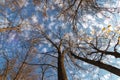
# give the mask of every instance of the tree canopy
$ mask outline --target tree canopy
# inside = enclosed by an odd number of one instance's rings
[[[120,16],[119,12],[120,2],[119,0],[1,0],[0,3],[0,64],[1,62],[0,69],[0,80],[115,80],[119,80],[120,72],[120,59],[119,61],[120,55],[120,29],[119,31],[120,25]]]

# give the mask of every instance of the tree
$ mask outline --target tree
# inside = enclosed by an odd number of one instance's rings
[[[28,55],[29,54],[33,53],[33,51],[34,51],[31,47],[29,51],[27,51],[27,53],[23,55],[18,53],[20,52],[19,51],[15,53],[12,53],[11,55],[12,57],[9,56],[10,53],[7,53],[7,51],[5,52],[4,50],[1,54],[1,55],[4,59],[5,61],[2,62],[4,63],[3,66],[4,66],[2,70],[1,71],[1,75],[0,73],[1,77],[1,80],[6,80],[10,79],[15,80],[24,79],[28,79],[33,80],[34,79],[38,79],[38,77],[37,72],[35,75],[34,72],[35,74],[34,70],[35,71],[37,67],[33,66],[26,65],[24,62],[27,60],[31,61],[32,59],[33,58],[29,58]],[[24,46],[24,48],[23,51],[25,48]]]
[[[2,72],[6,73],[3,78],[5,79],[10,78],[16,80],[24,78],[25,79],[30,79],[28,75],[32,75],[32,79],[36,79],[37,80],[39,75],[42,74],[39,78],[43,80],[46,79],[51,79],[66,80],[71,79],[69,75],[69,71],[71,68],[82,69],[83,71],[83,65],[80,65],[81,61],[94,65],[98,67],[106,70],[119,76],[120,76],[119,69],[112,64],[107,61],[106,59],[108,55],[114,56],[115,58],[119,58],[119,52],[117,49],[119,45],[119,31],[115,30],[112,31],[110,26],[109,24],[107,28],[100,29],[102,28],[96,26],[102,16],[104,23],[106,18],[111,19],[109,15],[116,14],[117,8],[105,7],[99,2],[101,1],[91,0],[38,0],[27,1],[21,0],[11,0],[9,1],[5,0],[6,3],[2,2],[0,10],[2,20],[1,21],[1,30],[0,28],[1,36],[2,50],[7,52],[3,57],[9,54],[9,58],[13,58],[11,59],[4,58],[6,59],[6,69]],[[14,66],[18,69],[16,70],[12,69],[12,74],[8,72],[8,64],[14,63],[15,60],[17,65],[20,63],[18,67]],[[40,74],[33,75],[32,71],[36,71],[35,67],[39,71],[40,69]],[[10,53],[14,54],[13,53],[13,52],[18,53],[19,51],[19,55],[18,56],[14,58]],[[111,47],[111,43],[115,40],[116,41],[115,45]],[[24,57],[23,59],[17,60],[19,56]],[[93,15],[98,16],[93,21]],[[19,42],[19,46],[15,46],[18,44]],[[10,45],[14,45],[11,48]],[[91,22],[92,20],[95,24]],[[5,44],[5,47],[2,45]],[[104,4],[106,3],[108,2],[104,2]],[[91,26],[87,26],[90,25],[91,24]],[[73,73],[75,73],[74,70]],[[102,20],[101,23],[102,25]]]

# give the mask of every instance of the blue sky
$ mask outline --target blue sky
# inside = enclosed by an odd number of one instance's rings
[[[23,25],[27,24],[26,25],[22,30],[21,28],[22,33],[17,33],[13,31],[9,34],[10,33],[0,33],[0,44],[2,44],[1,50],[7,50],[9,55],[11,56],[12,52],[10,51],[12,50],[15,52],[17,50],[21,52],[22,52],[22,44],[28,46],[29,46],[29,42],[26,41],[33,37],[32,36],[36,37],[38,33],[34,34],[36,35],[32,34],[35,32],[31,29],[35,28],[33,26],[29,26],[30,22],[33,24],[39,24],[45,29],[51,30],[56,33],[58,29],[61,25],[64,30],[62,36],[64,36],[64,34],[70,34],[71,29],[72,28],[68,27],[72,25],[67,23],[64,24],[62,20],[62,18],[58,20],[57,18],[56,20],[56,15],[58,14],[59,10],[55,7],[57,4],[51,7],[53,7],[51,10],[47,9],[47,17],[44,17],[42,11],[42,7],[40,6],[36,6],[32,3],[31,2],[27,2],[25,6],[24,6],[22,10],[17,10],[13,11],[9,8],[4,8],[4,12],[6,13],[6,17],[2,17],[4,16],[1,14],[0,15],[0,22],[4,23],[4,22],[6,23],[10,21],[13,23],[10,25],[14,27],[20,23],[24,24]],[[118,13],[114,13],[112,14],[108,12],[100,12],[93,15],[92,13],[88,14],[83,14],[85,15],[81,16],[82,21],[79,21],[81,22],[76,25],[78,25],[80,30],[82,30],[82,32],[90,33],[92,30],[97,29],[98,31],[105,27],[107,27],[109,24],[112,25],[112,28],[118,27],[119,29],[120,21],[120,14]],[[93,74],[96,78],[94,79],[97,80],[98,75],[100,76],[100,80],[114,80],[118,79],[119,80],[117,76],[106,71],[101,69],[99,69],[91,65],[87,64],[83,62],[79,62],[79,64],[85,68],[92,67],[94,67],[94,69],[91,69],[87,71],[75,70],[72,67],[71,72],[68,70],[67,69],[68,77],[71,78],[71,74],[77,74],[74,76],[76,80],[80,80],[78,79],[81,78],[84,80],[88,80],[93,77]],[[117,1],[119,1],[119,0],[101,0],[97,2],[101,4],[98,5],[100,5],[110,7],[120,7],[120,6]],[[36,46],[41,52],[45,52],[49,50],[52,50],[51,45],[48,45],[47,42],[45,44]],[[52,39],[57,42],[58,40],[59,39],[54,39],[53,35],[51,32],[48,32],[48,35],[52,37],[53,37]],[[113,61],[114,65],[117,62],[119,62],[119,60],[114,60],[114,58],[110,61]],[[1,28],[6,27],[7,24],[3,25],[0,26]],[[107,2],[105,3],[104,1],[105,1]],[[7,17],[8,21],[6,19]],[[120,65],[117,66],[120,67]],[[22,41],[20,40],[23,39]],[[111,62],[110,64],[112,64]],[[21,21],[22,20],[24,21]],[[16,48],[13,48],[14,47]],[[92,71],[94,72],[91,72]]]

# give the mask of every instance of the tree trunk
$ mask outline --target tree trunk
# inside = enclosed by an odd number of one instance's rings
[[[58,80],[68,80],[67,77],[66,71],[64,65],[64,55],[66,54],[59,54],[58,57]]]

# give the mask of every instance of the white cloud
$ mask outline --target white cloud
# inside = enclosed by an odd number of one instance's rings
[[[110,4],[109,3],[105,3],[104,6],[104,7],[108,7],[106,8],[110,7]]]
[[[68,71],[72,74],[74,72],[72,71]]]
[[[110,19],[105,19],[104,22],[104,24],[108,25],[110,21]]]
[[[82,24],[84,28],[87,28],[88,26],[88,24],[86,23],[84,23]]]
[[[9,36],[8,40],[6,41],[11,42],[13,39],[14,41],[15,36],[17,35],[13,33],[10,33]]]
[[[38,20],[36,16],[34,14],[32,17],[33,22],[36,23],[38,22]]]
[[[117,1],[117,7],[120,7],[120,1]]]
[[[47,50],[46,48],[42,48],[44,49],[42,50],[44,53],[48,51]]]
[[[97,17],[99,18],[103,18],[103,15],[101,13],[97,13]]]
[[[109,74],[105,74],[107,75],[104,75],[105,80],[109,80],[111,75]]]

